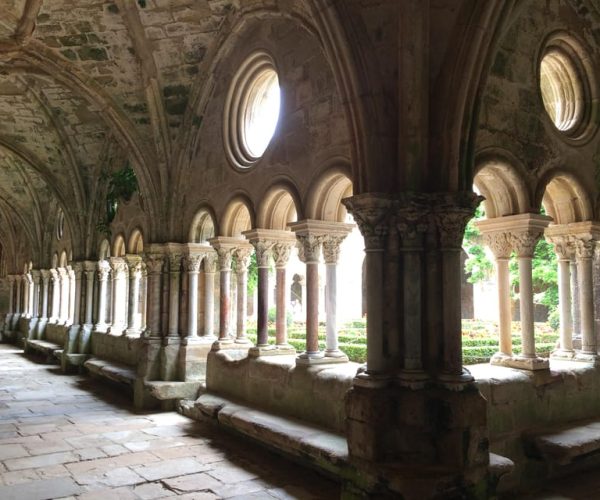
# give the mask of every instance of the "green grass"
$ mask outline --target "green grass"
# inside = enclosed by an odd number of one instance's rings
[[[486,363],[498,350],[499,341],[497,323],[478,320],[463,320],[463,333],[462,340],[464,364]],[[362,363],[366,362],[366,320],[356,320],[343,325],[339,329],[338,338],[341,350],[347,354],[351,361]],[[536,352],[541,356],[547,356],[554,350],[558,336],[547,323],[535,323],[535,332]],[[288,342],[300,352],[305,349],[305,325],[300,323],[294,323],[288,327]],[[514,354],[520,354],[521,348],[520,325],[517,321],[512,323],[512,341]],[[319,344],[321,349],[325,349],[325,325],[319,324]],[[256,328],[251,326],[248,330],[248,336],[254,343],[256,340]],[[269,338],[272,343],[275,337],[275,328],[271,325],[269,329]]]

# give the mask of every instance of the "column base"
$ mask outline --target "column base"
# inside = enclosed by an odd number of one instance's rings
[[[138,328],[127,328],[123,333],[123,335],[125,335],[129,337],[140,337],[141,335],[141,330]]]
[[[112,325],[108,328],[107,332],[109,335],[120,336],[124,334],[125,332],[124,333],[125,327],[116,325]]]
[[[246,337],[242,337],[240,338],[236,338],[234,341],[235,344],[242,345],[248,345],[248,344],[252,345],[252,342]]]
[[[353,385],[360,388],[373,389],[377,389],[386,387],[392,383],[392,379],[389,375],[385,374],[375,373],[366,372],[362,366],[358,371],[357,374],[353,380]]]
[[[216,351],[222,350],[245,349],[249,349],[251,346],[251,344],[243,345],[235,343],[233,339],[230,338],[226,339],[219,339],[215,340],[212,344],[211,350]]]
[[[281,354],[290,355],[296,355],[296,350],[292,345],[288,344],[278,344],[280,345],[275,345],[275,349],[281,352]]]
[[[563,360],[574,360],[576,354],[574,350],[569,350],[557,349],[550,354],[550,359]]]
[[[347,355],[343,352],[340,350],[336,348],[337,349],[326,349],[324,353],[325,357],[330,358],[337,358],[349,360]]]
[[[578,351],[575,355],[574,361],[584,362],[589,363],[595,366],[600,364],[600,357],[596,354],[592,352],[582,352]]]
[[[424,371],[420,370],[403,370],[396,376],[396,385],[416,390],[417,389],[422,389],[425,385],[425,384],[429,379],[428,375]]]
[[[549,369],[549,360],[546,358],[541,358],[537,357],[533,358],[528,358],[520,356],[502,356],[490,361],[490,363],[494,365],[520,369],[533,371]]]
[[[109,325],[105,323],[101,323],[94,325],[93,330],[94,332],[107,333],[108,333]],[[50,322],[52,322],[51,319]]]
[[[311,353],[305,352],[296,357],[296,365],[303,366],[346,363],[348,358],[326,357],[323,352]]]
[[[264,356],[273,356],[281,354],[273,345],[264,345],[260,346],[253,346],[249,348],[248,355],[254,358]]]

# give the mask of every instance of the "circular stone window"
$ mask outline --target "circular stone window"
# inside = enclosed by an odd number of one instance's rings
[[[274,135],[278,123],[281,97],[278,77],[273,60],[266,52],[257,52],[248,58],[240,68],[234,77],[226,100],[224,122],[224,131],[225,148],[229,159],[235,167],[243,169],[250,167],[262,157]]]
[[[56,236],[58,240],[61,240],[63,236],[64,232],[64,227],[65,223],[64,214],[62,210],[60,210],[58,214],[56,228]]]
[[[591,111],[591,97],[590,73],[583,61],[588,60],[583,54],[583,49],[572,39],[558,35],[551,39],[546,46],[540,64],[540,87],[543,104],[548,115],[557,129],[570,138],[581,138],[589,127]]]

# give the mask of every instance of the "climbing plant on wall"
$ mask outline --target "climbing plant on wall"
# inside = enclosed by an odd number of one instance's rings
[[[95,228],[100,232],[110,236],[110,223],[114,220],[120,201],[130,201],[133,196],[139,189],[137,178],[131,164],[129,162],[122,168],[112,172],[103,171],[100,176],[100,180],[108,183],[105,210],[103,216]]]

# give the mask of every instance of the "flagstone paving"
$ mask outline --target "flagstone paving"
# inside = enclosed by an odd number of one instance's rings
[[[209,426],[189,419],[175,412],[135,413],[126,397],[113,388],[80,375],[62,375],[56,367],[37,363],[23,356],[22,351],[10,345],[0,344],[0,500],[30,500],[55,498],[108,499],[145,499],[166,498],[213,499],[217,498],[270,499],[334,499],[340,496],[339,485],[250,443],[232,436],[220,434]]]

